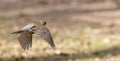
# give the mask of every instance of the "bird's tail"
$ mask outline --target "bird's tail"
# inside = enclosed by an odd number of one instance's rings
[[[18,34],[24,32],[21,30],[13,32],[10,34]]]

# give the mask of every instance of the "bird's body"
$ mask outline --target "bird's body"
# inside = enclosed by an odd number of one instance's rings
[[[13,34],[20,34],[20,36],[18,38],[19,42],[23,49],[29,49],[32,45],[32,34],[34,34],[46,41],[47,43],[51,45],[52,48],[55,48],[55,44],[54,44],[52,36],[49,31],[48,28],[45,27],[46,23],[45,21],[38,21],[40,22],[35,21],[37,22],[33,21],[32,23],[28,24],[21,29],[17,31],[12,33]]]

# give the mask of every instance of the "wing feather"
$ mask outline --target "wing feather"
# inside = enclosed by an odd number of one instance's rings
[[[49,28],[43,27],[39,28],[33,30],[34,34],[46,41],[49,45],[50,44],[51,47],[54,48],[55,48],[55,45],[51,34],[48,29]]]
[[[22,32],[18,38],[19,42],[21,46],[24,50],[29,49],[32,45],[32,33],[29,31],[26,31]]]

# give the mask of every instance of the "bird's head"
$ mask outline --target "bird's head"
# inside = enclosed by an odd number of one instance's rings
[[[46,25],[46,21],[42,20],[40,20],[40,22],[42,25]]]

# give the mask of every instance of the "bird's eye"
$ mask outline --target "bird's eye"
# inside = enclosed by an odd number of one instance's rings
[[[46,25],[46,22],[44,22],[43,25]]]
[[[42,21],[44,20],[40,21],[40,22],[42,25],[46,25],[46,21]]]

